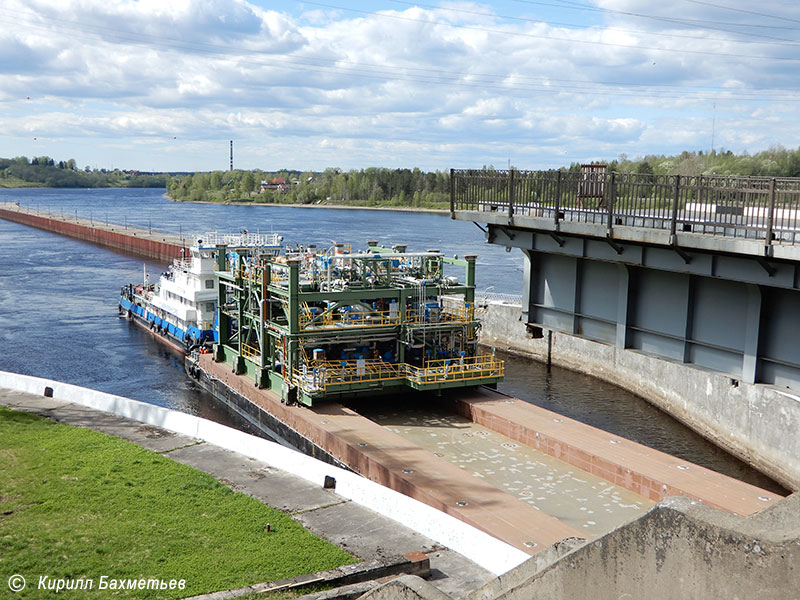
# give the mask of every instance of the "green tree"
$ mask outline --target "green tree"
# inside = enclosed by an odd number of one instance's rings
[[[255,179],[253,174],[251,171],[247,171],[242,176],[240,184],[240,188],[244,193],[248,194],[255,189]]]
[[[214,171],[210,174],[209,181],[209,188],[213,190],[219,190],[221,187],[221,173],[218,171]]]
[[[636,172],[637,174],[654,175],[654,170],[651,164],[647,160],[643,160],[637,167]]]
[[[652,165],[646,160],[643,160],[638,166],[636,170],[637,174],[645,176],[644,180],[648,180],[652,183],[641,186],[640,191],[641,196],[646,198],[651,196],[652,190],[652,184],[654,173]]]

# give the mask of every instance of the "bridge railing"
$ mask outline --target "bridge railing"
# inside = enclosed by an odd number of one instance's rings
[[[800,178],[659,175],[597,172],[455,170],[451,171],[451,212],[464,211],[498,212],[509,217],[524,216],[551,219],[555,225],[563,221],[602,224],[610,230],[619,225],[669,230],[673,235],[679,231],[765,240],[768,245],[775,241],[792,244],[800,243]]]

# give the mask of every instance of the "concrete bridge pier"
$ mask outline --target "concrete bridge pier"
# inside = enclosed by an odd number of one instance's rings
[[[694,265],[676,264],[669,251],[652,248],[625,247],[627,256],[608,258],[604,247],[572,238],[557,252],[550,249],[523,247],[524,269],[522,314],[526,323],[614,345],[621,349],[637,349],[657,356],[726,373],[746,383],[766,383],[797,389],[800,378],[800,357],[791,331],[800,331],[800,316],[793,308],[800,299],[800,294],[794,287],[795,273],[787,273],[785,286],[743,259],[727,259],[730,275],[720,275],[720,260],[713,257],[698,257]],[[532,235],[519,231],[512,240],[505,231],[493,233],[496,242],[518,247]],[[793,270],[778,266],[777,271]]]

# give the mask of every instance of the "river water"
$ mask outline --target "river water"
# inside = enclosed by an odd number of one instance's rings
[[[50,378],[173,408],[229,424],[242,425],[185,377],[181,361],[144,331],[116,316],[120,286],[141,280],[144,261],[63,236],[0,220],[0,370]],[[166,231],[187,237],[206,231],[275,231],[291,243],[302,242],[328,245],[333,241],[352,242],[355,249],[371,238],[384,244],[407,243],[410,251],[438,248],[448,255],[478,254],[477,288],[519,294],[522,280],[522,257],[486,243],[478,227],[434,214],[360,210],[333,210],[272,206],[231,206],[174,203],[164,199],[162,190],[142,189],[57,190],[53,189],[0,190],[0,202],[18,202],[23,206],[49,212]],[[540,363],[509,357],[501,391],[663,451],[778,492],[781,488],[642,400],[614,386],[556,367],[549,374]],[[148,272],[157,273],[165,269],[163,264],[147,263]]]

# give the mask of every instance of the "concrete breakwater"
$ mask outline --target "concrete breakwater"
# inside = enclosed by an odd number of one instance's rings
[[[763,472],[791,490],[800,490],[800,438],[795,434],[800,428],[800,395],[791,390],[763,384],[749,384],[723,374],[651,356],[639,351],[618,348],[614,346],[556,332],[538,339],[532,337],[521,318],[520,305],[498,302],[485,302],[476,313],[482,323],[481,340],[483,344],[537,360],[545,361],[607,381],[644,398],[724,449]]]
[[[80,218],[68,219],[60,215],[42,213],[21,207],[14,203],[0,204],[0,218],[75,238],[109,248],[162,262],[170,263],[174,258],[180,257],[185,250],[184,240],[177,236],[135,228],[113,223],[105,224],[96,221]]]

